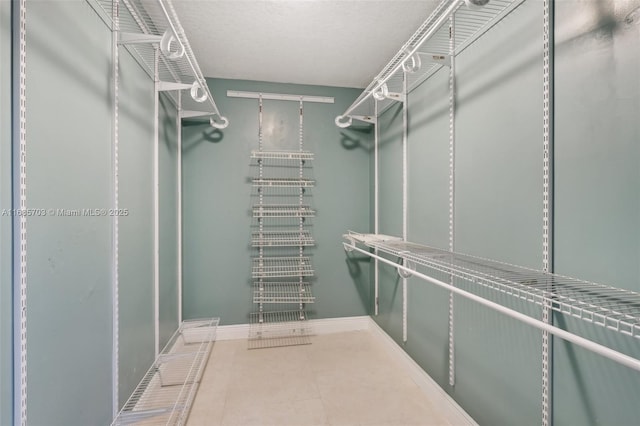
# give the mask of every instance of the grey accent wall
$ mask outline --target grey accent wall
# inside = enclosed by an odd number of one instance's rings
[[[119,404],[124,404],[154,360],[154,274],[153,180],[154,83],[124,48],[120,48],[119,99],[119,151],[120,207],[129,213],[119,219],[119,386]]]
[[[366,314],[370,305],[369,267],[366,262],[345,262],[340,236],[348,229],[369,231],[369,155],[373,135],[369,125],[343,130],[336,127],[333,120],[359,95],[357,90],[349,89],[227,80],[209,80],[209,84],[218,105],[231,122],[227,129],[217,131],[206,124],[192,121],[183,123],[184,263],[184,318],[220,316],[223,324],[248,323],[248,315],[254,308],[251,302],[251,263],[250,232],[251,184],[250,151],[258,148],[258,100],[227,98],[226,90],[234,90],[331,96],[335,97],[336,104],[305,104],[305,149],[315,152],[313,174],[318,184],[312,190],[312,203],[318,212],[310,227],[318,245],[310,251],[316,274],[313,288],[318,302],[310,307],[312,318],[342,317]],[[297,104],[291,102],[265,101],[266,145],[274,148],[297,147],[298,133]]]
[[[69,217],[47,215],[27,219],[28,271],[27,343],[28,369],[28,417],[30,425],[107,424],[111,418],[111,221],[109,217]],[[111,34],[86,2],[29,2],[28,12],[27,119],[27,203],[30,208],[56,209],[108,208],[111,201],[111,128],[110,83]]]
[[[177,182],[177,147],[176,110],[166,95],[161,95],[159,110],[159,155],[160,217],[160,290],[159,294],[160,334],[160,350],[166,344],[178,326],[178,275],[177,260],[178,232],[177,211],[178,205]]]
[[[640,291],[639,177],[640,135],[637,117],[640,112],[640,55],[637,50],[639,1],[556,1],[556,222],[556,272]],[[542,257],[542,2],[528,1],[457,57],[456,164],[456,251],[541,269]],[[421,281],[410,278],[407,352],[482,425],[541,424],[541,333],[456,296],[455,302],[456,386],[448,386],[447,310],[448,293]],[[444,68],[409,95],[409,240],[448,249],[448,69]],[[637,373],[556,339],[554,359],[554,425],[634,424],[640,414],[635,397],[640,391],[640,380]],[[381,116],[380,233],[401,235],[402,112],[396,105]],[[381,267],[380,315],[374,319],[399,343],[402,337],[402,283],[393,268]],[[592,328],[558,315],[554,323],[639,358],[640,350],[635,340]],[[539,318],[540,311],[502,298],[501,302]]]
[[[555,255],[557,272],[640,292],[640,127],[640,52],[637,47],[640,37],[640,0],[616,1],[606,0],[597,2],[577,1],[557,2],[556,27],[556,233]],[[555,373],[555,424],[610,425],[636,424],[640,414],[637,397],[640,393],[640,374],[561,341],[556,341],[554,361]],[[587,337],[606,344],[640,359],[640,346],[637,341],[600,330],[593,330],[566,317],[556,316],[556,323]]]
[[[4,425],[12,423],[12,329],[12,252],[12,240],[11,217],[6,215],[0,215],[0,424]],[[11,2],[5,1],[0,1],[0,210],[11,209],[12,184],[11,139],[11,45],[12,41],[11,32]]]

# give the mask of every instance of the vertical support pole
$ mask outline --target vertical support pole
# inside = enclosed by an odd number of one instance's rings
[[[378,101],[374,99],[374,117],[376,118],[374,126],[374,233],[379,234],[379,140]],[[374,315],[379,315],[379,263],[378,259],[375,259],[374,270]],[[375,249],[375,254],[378,255],[378,249]]]
[[[112,218],[112,412],[114,419],[119,411],[119,218],[118,214],[119,204],[119,106],[119,50],[118,45],[119,23],[119,0],[112,0],[112,15],[113,19],[112,38],[112,118],[113,122],[112,137],[112,142],[113,206],[115,213]]]
[[[181,325],[183,320],[183,220],[182,213],[183,215],[182,166],[182,131],[181,127],[182,101],[182,92],[177,90],[177,112],[176,121],[177,143],[177,191],[178,195],[177,218],[178,226],[177,230],[178,248],[178,272],[178,324]]]
[[[154,50],[154,133],[153,160],[154,185],[153,189],[154,199],[154,340],[155,356],[157,359],[160,349],[159,311],[160,263],[159,218],[159,98],[160,94],[159,90],[159,75],[158,71],[159,57],[159,49],[157,46]]]
[[[259,151],[263,152],[263,100],[262,95],[260,92],[259,97],[258,135],[259,147]],[[264,279],[260,273],[259,284],[260,296],[259,309],[259,323],[263,323],[264,318],[263,313],[264,306],[263,305]],[[263,237],[264,227],[263,218],[258,216],[259,232],[259,236],[261,240]],[[259,264],[261,268],[264,260],[264,248],[261,243],[258,248],[259,252]],[[259,172],[258,178],[262,181],[263,175],[263,158],[258,158]],[[264,199],[262,187],[258,187],[259,199],[259,207],[262,211]]]
[[[27,426],[27,219],[25,214],[13,217],[13,324],[13,347],[14,381],[13,385],[14,401],[14,407],[13,411],[14,425]],[[21,0],[14,2],[12,23],[13,31],[14,66],[13,71],[13,102],[13,196],[12,205],[24,211],[27,207],[26,188],[26,173],[27,169],[26,100],[27,79],[26,72],[26,0]]]
[[[299,295],[300,299],[299,308],[299,316],[300,320],[305,320],[304,315],[302,299],[304,287],[303,286],[303,265],[302,261],[304,253],[303,250],[304,248],[302,242],[304,228],[304,217],[300,214],[299,221],[299,256],[300,260],[299,281]],[[303,97],[300,97],[299,106],[299,152],[302,153],[303,149],[303,140],[304,136],[303,123],[303,116],[304,112],[303,101]],[[299,191],[299,207],[302,212],[303,205],[304,187],[300,186]],[[304,172],[303,168],[304,164],[304,160],[300,157],[299,164],[299,178],[302,182]]]
[[[403,99],[402,103],[403,111],[403,132],[402,137],[403,163],[402,167],[403,173],[402,179],[403,179],[402,189],[403,199],[403,217],[402,221],[403,225],[403,241],[407,241],[408,235],[408,148],[408,94],[407,73],[403,71]],[[402,282],[403,300],[403,316],[402,320],[403,328],[403,342],[406,342],[408,338],[407,333],[408,299],[407,278],[403,278]]]
[[[455,250],[455,98],[456,94],[455,77],[455,22],[454,15],[450,16],[450,32],[449,49],[450,59],[449,92],[450,97],[449,101],[449,250],[453,253]],[[448,334],[449,342],[449,386],[455,386],[455,356],[454,321],[454,292],[449,292],[449,329]],[[449,275],[449,282],[453,287],[455,279],[453,275]]]
[[[543,266],[543,272],[553,273],[553,173],[554,168],[553,155],[553,94],[554,10],[553,0],[543,0],[543,7]],[[548,426],[552,425],[552,370],[553,340],[549,332],[542,330],[542,426]],[[551,305],[552,301],[546,296],[542,309],[542,321],[548,324],[553,324]],[[549,295],[552,289],[548,287]],[[550,280],[547,285],[551,286]]]

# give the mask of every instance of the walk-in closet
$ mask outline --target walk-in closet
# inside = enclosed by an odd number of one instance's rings
[[[463,426],[632,426],[640,415],[640,0],[0,0],[0,426],[111,426],[138,425],[235,426]]]

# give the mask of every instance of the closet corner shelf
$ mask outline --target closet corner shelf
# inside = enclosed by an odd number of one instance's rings
[[[254,282],[253,303],[275,304],[298,303],[302,303],[306,304],[315,303],[315,298],[312,292],[310,283],[306,282],[266,282],[262,283]]]
[[[313,276],[314,271],[309,257],[265,257],[261,258],[254,258],[252,264],[252,278],[279,278],[308,277]]]
[[[490,0],[484,7],[466,3],[477,3],[473,0],[443,0],[358,97],[344,113],[336,118],[336,124],[341,127],[349,127],[352,118],[367,117],[374,115],[374,101],[378,100],[380,113],[402,98],[393,94],[403,93],[403,76],[406,70],[408,92],[410,92],[444,66],[448,66],[451,53],[456,56],[525,0]],[[449,25],[451,16],[453,17],[454,29],[453,51],[451,51]]]
[[[165,346],[112,423],[113,426],[158,424],[167,425],[181,425],[185,424],[200,381],[215,339],[219,318],[184,321]]]
[[[314,153],[306,151],[267,151],[253,150],[251,153],[251,158],[256,159],[265,159],[288,160],[314,160]]]
[[[253,217],[259,218],[278,217],[283,218],[287,217],[291,218],[312,217],[315,215],[315,211],[311,209],[311,207],[307,205],[300,205],[295,204],[291,205],[257,205],[252,208]]]
[[[465,285],[469,292],[479,294],[478,289],[491,290],[491,293],[482,292],[483,299],[490,294],[494,300],[498,294],[508,295],[515,299],[535,304],[620,333],[640,339],[640,293],[545,272],[478,257],[456,253],[404,241],[398,238],[368,234],[359,234],[351,232],[343,237],[347,240],[344,244],[346,251],[353,250],[358,243],[386,254],[425,267],[432,272],[450,275],[460,280],[460,285]]]
[[[307,319],[307,313],[302,310],[295,310],[293,311],[284,311],[256,312],[250,314],[249,337],[249,349],[254,349],[271,347],[310,344],[313,331]]]
[[[292,178],[254,178],[252,181],[253,186],[262,188],[267,187],[314,187],[315,181],[310,179]]]
[[[252,247],[297,247],[301,246],[305,247],[309,246],[313,246],[315,242],[309,230],[297,230],[275,231],[258,231],[252,233]]]

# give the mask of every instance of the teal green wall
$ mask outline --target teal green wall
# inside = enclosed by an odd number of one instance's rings
[[[177,169],[177,148],[176,109],[164,95],[160,97],[159,118],[159,180],[160,190],[159,194],[160,210],[160,280],[159,284],[160,344],[160,350],[164,347],[178,326],[178,269],[177,265],[178,249],[178,232],[177,211],[178,205],[177,182],[178,178]]]
[[[27,221],[28,303],[27,311],[28,415],[30,425],[106,424],[111,417],[111,352],[112,348],[111,253],[111,221],[109,217],[61,217],[48,216],[31,218]],[[106,208],[111,204],[111,126],[110,77],[111,33],[85,1],[29,2],[27,36],[27,202],[29,207],[49,209]]]
[[[33,425],[77,425],[109,424],[112,417],[112,217],[58,217],[30,218],[28,222],[28,420]],[[112,204],[112,128],[111,31],[85,1],[28,2],[27,103],[27,204],[33,208],[109,208]],[[120,207],[129,213],[119,219],[119,405],[123,404],[151,364],[154,356],[153,261],[154,240],[153,225],[153,127],[154,83],[124,48],[120,48],[119,151]],[[176,110],[164,100],[161,109],[160,157],[161,213],[161,336],[164,341],[177,329],[176,231],[176,182]]]
[[[349,229],[368,231],[369,225],[369,154],[372,138],[371,128],[342,130],[335,126],[334,119],[358,96],[358,90],[350,89],[227,80],[209,80],[209,84],[218,105],[231,122],[227,129],[215,130],[205,123],[187,122],[183,123],[184,269],[184,287],[183,302],[185,318],[220,316],[223,324],[248,323],[248,314],[254,310],[251,300],[251,261],[250,234],[251,218],[250,151],[258,148],[258,100],[227,98],[227,90],[335,96],[335,104],[305,104],[305,149],[315,152],[313,175],[318,184],[312,190],[312,203],[318,215],[309,222],[318,246],[310,250],[315,271],[314,290],[318,302],[310,307],[312,318],[343,317],[367,314],[370,303],[367,262],[346,263],[341,244],[341,235]],[[265,137],[265,145],[273,149],[296,146],[298,135],[297,103],[265,100],[265,124],[273,125],[274,131]]]
[[[640,26],[624,22],[626,15],[640,5],[637,0],[624,2],[557,2],[556,43],[556,272],[640,291],[640,213],[640,133],[637,118],[640,112],[640,56],[636,48]],[[542,257],[542,3],[529,0],[457,58],[456,161],[456,251],[541,269]],[[409,279],[408,353],[482,425],[541,424],[541,333],[464,299],[455,298],[456,386],[448,386],[448,293],[420,280]],[[409,240],[448,249],[448,69],[443,69],[409,95]],[[554,366],[554,423],[558,425],[597,424],[633,425],[640,414],[636,399],[640,388],[638,373],[556,339]],[[396,105],[380,118],[380,233],[402,235],[402,113]],[[380,314],[374,319],[400,344],[402,337],[402,282],[393,268],[381,267]],[[638,342],[558,316],[555,323],[640,358]],[[502,297],[501,303],[539,318],[540,311]],[[600,23],[592,31],[594,16],[599,16]]]
[[[12,256],[11,252],[12,240],[11,217],[0,215],[0,222],[0,424],[7,425],[12,421],[12,336],[12,277],[11,268]],[[11,1],[0,0],[0,7],[0,210],[11,208],[12,181],[11,174],[11,63]]]
[[[154,100],[154,83],[125,49],[120,47],[119,100],[119,153],[120,207],[128,210],[129,214],[120,218],[119,225],[119,404],[124,404],[154,360],[154,311],[153,307],[154,267],[153,259],[154,241],[153,213],[154,207],[153,190],[153,164],[154,122],[153,118]]]
[[[557,272],[640,292],[640,99],[640,0],[616,1],[608,0],[597,2],[557,2],[556,27],[556,182],[556,268]],[[640,374],[566,343],[555,340],[555,417],[557,424],[606,425],[627,425],[637,423],[639,416]],[[594,330],[568,318],[556,317],[556,322],[587,337],[606,344],[640,359],[640,346],[637,341],[600,330]],[[625,20],[634,10],[635,20]]]

